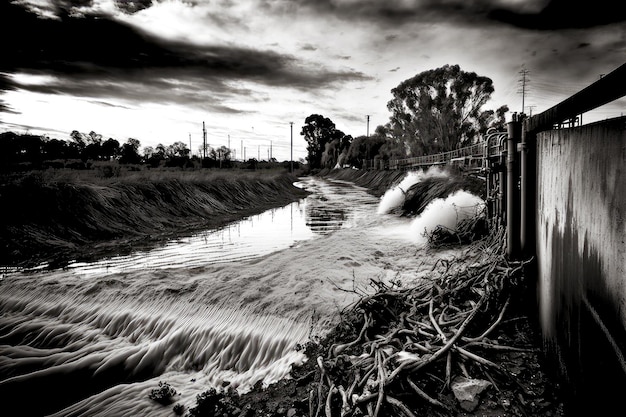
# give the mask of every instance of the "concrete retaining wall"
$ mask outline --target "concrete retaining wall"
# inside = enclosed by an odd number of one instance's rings
[[[617,400],[622,412],[621,397],[626,391],[626,272],[626,118],[621,118],[576,128],[555,130],[540,133],[537,138],[537,228],[538,296],[541,325],[546,345],[558,364],[558,370],[567,381],[566,389],[573,399],[573,408],[576,414],[595,413]]]

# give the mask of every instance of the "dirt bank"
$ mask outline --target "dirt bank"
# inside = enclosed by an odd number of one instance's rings
[[[39,172],[3,180],[0,186],[0,203],[4,211],[3,223],[0,227],[0,266],[34,266],[44,262],[59,265],[69,259],[89,259],[112,253],[125,253],[148,246],[172,237],[183,235],[202,229],[218,227],[241,218],[292,202],[305,196],[306,192],[292,185],[298,178],[285,172],[252,172],[203,170],[186,173],[176,172],[145,171],[110,179],[94,178],[78,171],[67,174]]]

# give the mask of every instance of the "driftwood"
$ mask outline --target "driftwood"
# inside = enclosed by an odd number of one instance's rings
[[[319,376],[316,389],[310,392],[310,416],[374,416],[385,415],[412,416],[421,414],[415,410],[422,404],[443,415],[449,415],[450,405],[441,400],[443,393],[449,393],[452,374],[492,381],[494,388],[498,389],[490,372],[494,372],[501,377],[515,379],[504,368],[480,355],[476,350],[525,350],[511,346],[502,346],[489,337],[501,323],[525,262],[509,262],[504,257],[504,230],[499,230],[468,247],[462,263],[443,261],[437,263],[433,269],[431,278],[411,288],[403,289],[376,282],[377,293],[363,297],[352,307],[353,317],[360,321],[355,327],[355,339],[332,345],[325,357],[318,357]]]

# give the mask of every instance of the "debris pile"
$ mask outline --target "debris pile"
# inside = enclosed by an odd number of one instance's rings
[[[449,415],[460,412],[474,412],[481,404],[481,396],[486,391],[497,392],[507,386],[508,398],[493,399],[482,407],[520,412],[508,415],[524,415],[531,397],[533,401],[531,414],[540,411],[543,393],[534,392],[519,381],[515,372],[493,359],[502,353],[515,354],[536,353],[531,345],[517,346],[506,344],[507,340],[499,336],[497,330],[502,325],[512,298],[518,294],[522,285],[522,271],[528,262],[507,262],[504,256],[504,230],[472,245],[462,262],[441,261],[435,266],[430,279],[408,289],[373,281],[378,290],[375,294],[363,297],[345,313],[347,319],[335,331],[343,336],[330,345],[324,354],[316,358],[318,374],[309,394],[309,416],[380,416],[384,415],[415,416],[418,410],[428,411],[428,415]],[[506,318],[508,324],[517,318]]]

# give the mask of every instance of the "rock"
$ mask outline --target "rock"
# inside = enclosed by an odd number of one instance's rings
[[[475,410],[479,403],[479,396],[485,389],[491,385],[489,381],[477,379],[471,379],[463,377],[456,377],[452,383],[451,387],[455,397],[463,409],[469,412]]]
[[[286,416],[289,417],[293,417],[295,416],[297,412],[295,408],[290,408],[287,412]]]

